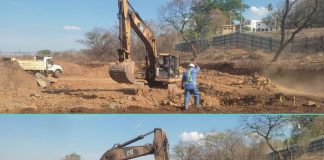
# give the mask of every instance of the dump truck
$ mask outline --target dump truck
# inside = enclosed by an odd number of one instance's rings
[[[63,70],[61,66],[53,63],[53,57],[34,57],[34,59],[29,59],[27,60],[23,59],[11,58],[11,60],[17,62],[20,66],[23,69],[27,72],[31,73],[35,75],[46,75],[46,76],[50,74],[54,76],[52,77],[59,78],[63,72]]]

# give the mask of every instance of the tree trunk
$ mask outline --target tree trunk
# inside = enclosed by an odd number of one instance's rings
[[[181,31],[180,33],[183,39],[190,47],[192,51],[194,58],[195,60],[197,56],[196,55],[196,49],[194,45],[190,43],[184,35],[185,34]]]
[[[275,55],[272,60],[272,62],[276,62],[279,58],[283,50],[285,49],[286,45],[281,45]]]
[[[267,143],[271,150],[277,154],[280,160],[284,160],[284,159],[281,153],[275,149],[273,147],[270,143],[268,139],[266,139],[266,143]]]
[[[285,5],[285,10],[281,23],[281,37],[280,46],[278,50],[272,60],[272,62],[276,62],[283,51],[287,45],[293,41],[297,33],[298,33],[303,29],[305,28],[313,14],[315,13],[318,7],[318,0],[315,1],[315,6],[311,12],[307,16],[305,22],[302,23],[292,34],[287,42],[285,42],[286,38],[285,36],[286,32],[286,19],[291,7],[293,7],[288,5],[290,5],[289,0],[286,0]]]

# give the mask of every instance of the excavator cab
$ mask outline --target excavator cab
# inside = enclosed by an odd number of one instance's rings
[[[170,55],[171,54],[165,53],[160,53],[158,57],[157,67],[156,68],[156,72],[155,81],[169,83],[171,83],[179,81],[181,79],[181,75],[180,60],[178,57]]]

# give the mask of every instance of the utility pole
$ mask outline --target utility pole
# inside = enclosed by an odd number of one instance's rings
[[[275,13],[275,31],[277,31],[277,13]]]
[[[240,18],[240,34],[242,31],[242,1],[244,0],[240,0],[240,6],[241,4],[240,8],[241,6],[240,11],[240,15],[241,13]]]

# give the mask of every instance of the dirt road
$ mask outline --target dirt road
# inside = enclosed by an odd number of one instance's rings
[[[224,71],[220,72],[218,67],[213,66],[212,68],[205,65],[201,62],[203,68],[198,77],[202,100],[202,107],[198,109],[191,106],[188,111],[181,111],[181,106],[183,102],[182,90],[177,87],[169,89],[157,88],[149,88],[141,84],[133,85],[119,84],[115,82],[107,76],[108,65],[92,67],[82,66],[68,62],[60,62],[64,69],[64,75],[49,87],[41,89],[28,86],[19,86],[15,88],[0,87],[0,113],[324,113],[324,95],[317,92],[312,93],[294,89],[279,84],[266,77],[256,74],[229,74]],[[10,76],[11,80],[17,81],[16,76]],[[30,75],[26,74],[29,78],[28,83],[37,83],[30,80]],[[7,73],[6,78],[13,73]]]

